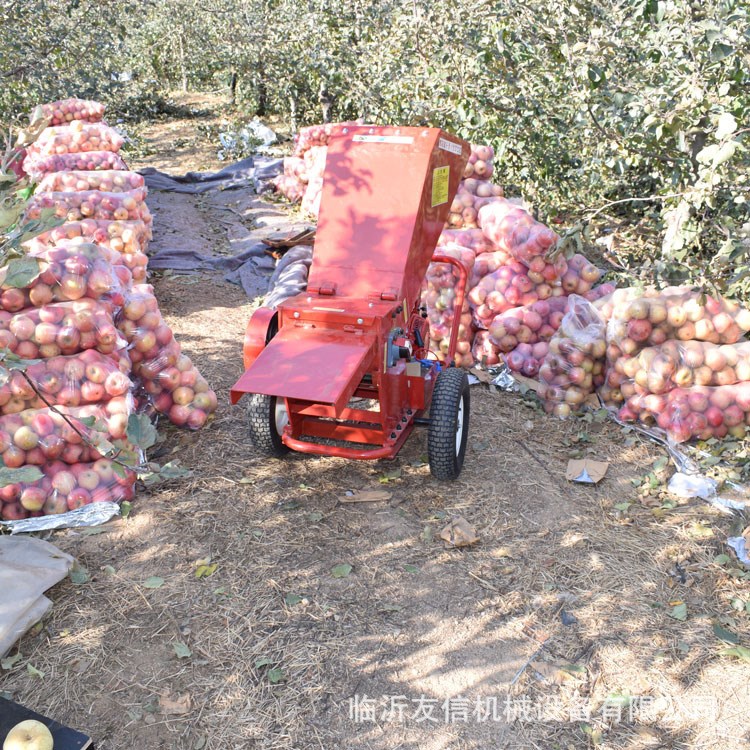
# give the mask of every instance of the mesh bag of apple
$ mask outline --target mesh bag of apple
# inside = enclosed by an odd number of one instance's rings
[[[447,223],[450,228],[473,228],[477,227],[479,209],[483,206],[504,194],[502,187],[489,182],[494,172],[493,166],[494,152],[490,146],[472,144],[470,155],[455,197],[451,205]]]
[[[10,414],[30,409],[38,409],[47,406],[77,406],[102,403],[114,398],[129,395],[134,385],[129,377],[131,366],[130,358],[124,349],[107,355],[91,349],[70,355],[61,355],[32,362],[24,370],[12,368],[5,383],[0,386],[0,414]]]
[[[86,219],[81,221],[69,222],[42,233],[23,244],[33,254],[43,253],[46,248],[54,247],[62,243],[69,247],[90,243],[95,244],[102,248],[112,251],[106,258],[114,265],[122,265],[130,270],[134,282],[139,283],[145,281],[147,274],[148,257],[145,253],[151,234],[150,228],[142,221],[121,221]]]
[[[456,366],[471,367],[474,363],[471,351],[473,332],[471,311],[466,296],[457,322],[454,304],[456,292],[460,277],[459,271],[452,264],[433,261],[428,268],[422,288],[422,303],[426,308],[429,324],[430,339],[428,349],[444,362],[449,350],[451,332],[454,325],[458,325],[458,335],[454,360]],[[450,256],[459,261],[466,271],[468,283],[476,257],[472,250],[458,245],[437,246],[434,256]]]
[[[117,325],[131,347],[129,351],[133,365],[132,372],[147,395],[148,401],[156,411],[167,416],[173,424],[199,430],[217,407],[217,398],[188,356],[183,354],[169,327],[162,318],[153,290],[149,285],[136,285],[127,296],[117,321]]]
[[[102,121],[106,107],[99,102],[72,97],[42,105],[42,113],[44,117],[49,119],[51,126],[64,125],[76,120],[92,123]]]
[[[314,146],[304,153],[304,159],[307,170],[308,180],[302,200],[301,206],[303,211],[316,217],[318,216],[320,204],[327,153],[327,147],[323,146]]]
[[[25,213],[26,218],[31,220],[40,218],[42,209],[53,208],[55,216],[71,221],[78,221],[88,218],[107,220],[140,220],[149,223],[150,213],[145,204],[147,189],[144,187],[122,192],[104,192],[96,190],[84,191],[38,192],[31,198]]]
[[[145,187],[144,177],[135,172],[123,170],[105,170],[95,171],[69,170],[52,172],[44,176],[36,188],[37,192],[60,192],[73,191],[78,192],[96,190],[104,192],[126,192]]]
[[[687,287],[669,287],[663,290],[629,288],[619,289],[595,303],[603,317],[608,320],[607,335],[607,379],[601,393],[603,400],[609,405],[618,406],[625,399],[620,385],[627,379],[620,370],[633,368],[632,364],[616,365],[620,361],[635,356],[646,347],[659,346],[670,340],[685,341],[704,341],[716,344],[734,344],[750,329],[750,312],[734,302],[702,293]]]
[[[550,340],[548,353],[539,369],[540,385],[537,392],[544,403],[545,410],[562,419],[581,409],[587,397],[595,391],[604,381],[604,372],[606,348],[605,323],[591,302],[578,295],[571,295],[568,299],[568,307],[557,332]]]
[[[619,386],[625,400],[617,415],[624,421],[639,421],[645,424],[658,424],[674,442],[682,442],[693,437],[704,439],[711,437],[721,438],[729,434],[735,437],[743,437],[746,424],[750,424],[750,343],[745,341],[734,344],[714,344],[709,342],[671,340],[657,347],[645,347],[637,355],[617,359],[611,367],[623,378]]]
[[[85,298],[73,302],[56,303],[24,309],[14,313],[0,310],[0,349],[5,349],[23,359],[29,360],[73,354],[92,348],[103,354],[111,354],[128,345],[115,326],[112,306],[104,301]]]
[[[85,171],[108,170],[128,170],[127,164],[120,155],[111,151],[89,151],[85,153],[69,153],[49,155],[31,155],[26,157],[23,163],[24,170],[35,180],[39,180],[49,173],[74,170]]]
[[[58,460],[68,464],[92,463],[104,457],[116,446],[131,453],[135,450],[127,441],[128,418],[132,411],[132,399],[117,397],[104,404],[75,407],[48,407],[0,416],[0,452],[6,467],[17,468],[26,465],[41,466],[48,462]]]
[[[437,242],[437,246],[455,245],[469,249],[477,256],[498,250],[486,237],[480,228],[451,228],[445,227],[442,231]]]
[[[123,137],[113,128],[102,123],[87,123],[80,120],[76,120],[66,125],[49,127],[42,131],[36,141],[27,147],[28,158],[35,158],[41,156],[51,156],[72,153],[82,153],[104,151],[118,153],[124,142]]]
[[[301,201],[304,195],[306,187],[306,182],[302,182],[296,177],[283,174],[274,178],[272,182],[276,191],[282,195],[293,204]]]
[[[49,248],[24,258],[23,274],[15,272],[15,260],[0,270],[0,309],[9,312],[17,312],[29,307],[40,307],[55,302],[75,301],[85,297],[95,300],[105,299],[114,305],[121,305],[123,300],[122,290],[132,283],[132,273],[125,266],[113,266],[103,253],[110,252],[93,245],[87,244]],[[38,272],[28,270],[28,260],[38,260]]]
[[[7,521],[64,513],[93,503],[106,502],[119,502],[133,499],[136,474],[128,465],[126,461],[119,458],[101,458],[94,462],[67,464],[60,460],[51,461],[37,467],[41,473],[41,478],[28,482],[20,482],[0,487],[0,518]]]

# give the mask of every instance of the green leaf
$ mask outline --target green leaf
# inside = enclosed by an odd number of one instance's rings
[[[713,562],[719,565],[724,565],[730,563],[732,559],[728,555],[724,554],[719,554],[714,558]]]
[[[26,288],[39,275],[40,271],[39,263],[37,259],[26,255],[25,257],[11,260],[8,264],[7,269],[7,273],[3,283],[6,286],[16,288]]]
[[[292,607],[296,605],[302,601],[303,597],[296,594],[289,592],[285,597],[285,602],[287,606]]]
[[[713,623],[713,629],[714,635],[720,640],[730,644],[735,645],[739,643],[739,636],[738,636],[730,631],[723,628],[717,623]]]
[[[179,459],[167,463],[153,471],[148,472],[142,476],[142,481],[148,486],[152,486],[167,481],[184,478],[192,476],[192,471],[182,466]]]
[[[286,676],[281,668],[273,668],[268,671],[267,675],[270,683],[273,684],[277,684],[286,680]]]
[[[179,659],[188,658],[192,657],[192,653],[188,645],[182,642],[173,643],[173,649],[176,655]]]
[[[195,571],[195,577],[198,579],[209,577],[217,570],[218,564],[216,563],[207,563],[198,565]]]
[[[80,585],[85,583],[90,580],[90,576],[88,570],[84,567],[80,566],[76,564],[76,565],[70,572],[69,576],[72,583],[76,585]]]
[[[685,621],[688,615],[687,604],[684,602],[674,606],[671,611],[667,614],[674,619],[681,621]]]
[[[123,501],[120,506],[120,512],[122,518],[126,518],[129,516],[132,509],[132,504],[128,501]]]
[[[744,647],[739,645],[732,648],[724,649],[719,653],[723,656],[729,656],[737,658],[743,661],[750,662],[750,648]]]
[[[12,669],[17,662],[23,658],[21,652],[18,652],[12,656],[4,658],[0,661],[0,666],[4,670],[8,670]]]
[[[415,574],[420,572],[419,568],[417,566],[410,564],[404,564],[403,569],[407,572],[411,574]]]
[[[41,679],[45,677],[45,673],[37,669],[29,663],[27,663],[26,668],[28,674],[32,676]]]
[[[722,140],[736,131],[737,125],[735,118],[731,113],[725,112],[720,115],[717,126],[716,137],[718,140]]]
[[[351,572],[353,568],[350,564],[344,563],[333,567],[331,570],[331,575],[335,578],[341,578],[348,577]]]
[[[714,155],[712,165],[715,168],[732,158],[737,148],[738,144],[736,141],[732,140],[724,144]]]
[[[144,588],[151,589],[156,589],[161,587],[165,582],[163,578],[158,576],[151,576],[145,580],[143,584]]]
[[[260,668],[274,664],[274,660],[267,657],[261,657],[255,661],[254,665],[256,669],[260,669]]]
[[[143,414],[131,414],[128,419],[127,433],[127,437],[130,442],[140,448],[146,450],[154,445],[157,440],[158,434],[147,415]]]
[[[617,510],[625,512],[626,511],[630,508],[632,503],[625,501],[627,502],[623,502],[615,504],[614,507]]]
[[[37,466],[28,465],[18,468],[9,468],[4,466],[0,467],[0,486],[19,483],[30,484],[39,480],[44,476]]]

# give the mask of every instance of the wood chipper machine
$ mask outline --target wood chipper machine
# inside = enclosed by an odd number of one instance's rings
[[[355,459],[394,458],[415,425],[428,426],[428,459],[432,474],[439,479],[455,479],[462,469],[467,443],[470,401],[467,374],[452,364],[456,348],[459,321],[467,284],[466,270],[454,257],[432,256],[469,156],[469,144],[437,128],[336,126],[329,140],[316,238],[307,291],[285,301],[275,310],[260,307],[250,319],[244,342],[245,372],[231,389],[232,404],[247,394],[251,440],[259,452],[277,457],[289,450]],[[420,306],[421,285],[432,260],[453,265],[459,274],[454,299],[455,315],[444,366],[429,349],[429,327],[425,308]]]

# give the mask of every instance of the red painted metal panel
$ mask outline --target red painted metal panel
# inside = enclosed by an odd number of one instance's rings
[[[414,304],[469,155],[469,144],[436,128],[338,126],[329,139],[314,257],[309,278],[309,289],[335,290],[335,294],[365,299],[390,293],[398,302],[405,298],[409,309]]]
[[[232,388],[232,399],[235,403],[243,393],[256,393],[334,405],[338,412],[345,407],[371,362],[375,341],[375,336],[359,335],[333,330],[284,326]]]

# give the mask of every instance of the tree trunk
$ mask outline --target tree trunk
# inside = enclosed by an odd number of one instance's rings
[[[185,63],[185,59],[182,33],[181,31],[178,35],[180,64],[182,81],[182,89],[183,93],[187,93],[188,89],[187,80],[187,73]]]
[[[230,77],[230,97],[231,105],[234,106],[236,105],[236,101],[237,85],[238,80],[237,73],[233,71]]]

